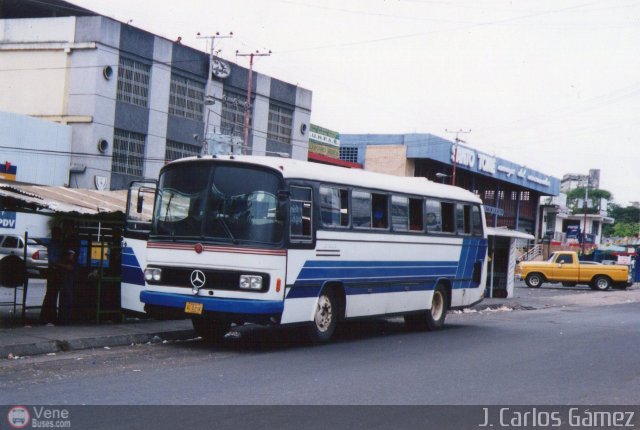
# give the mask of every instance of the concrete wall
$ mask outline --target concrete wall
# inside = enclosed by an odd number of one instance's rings
[[[406,158],[406,146],[372,146],[367,148],[365,159],[365,170],[367,170],[399,176],[406,176],[413,177],[415,173],[415,168],[413,160]]]
[[[71,127],[14,113],[0,112],[0,151],[1,163],[8,162],[17,167],[16,181],[45,185],[61,186],[67,184],[70,161],[71,139]]]

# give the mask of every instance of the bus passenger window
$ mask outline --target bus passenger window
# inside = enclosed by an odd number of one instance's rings
[[[480,209],[478,206],[473,206],[472,209],[471,219],[472,227],[472,234],[476,236],[482,236],[483,232],[483,226]]]
[[[412,231],[423,231],[424,227],[423,218],[423,203],[422,199],[410,198],[409,201],[409,229]]]
[[[291,186],[290,209],[290,236],[292,241],[308,241],[312,240],[312,192],[311,188],[303,187],[299,187]]]
[[[442,222],[442,231],[449,233],[455,233],[455,216],[454,209],[455,205],[452,203],[441,202]]]
[[[409,227],[409,200],[407,197],[399,196],[392,196],[392,225],[394,231],[407,231]]]
[[[352,222],[354,227],[359,228],[371,228],[371,193],[354,190],[352,193]]]
[[[456,206],[456,225],[458,234],[462,234],[467,235],[471,234],[471,213],[470,215],[471,208],[469,205],[465,205],[458,203]]]
[[[373,193],[372,196],[372,226],[375,228],[383,228],[385,229],[389,227],[388,210],[388,196],[384,194],[377,194]]]
[[[427,200],[426,205],[426,221],[427,231],[437,233],[442,232],[442,226],[441,209],[440,202],[432,200]]]
[[[334,187],[320,186],[320,206],[322,225],[329,227],[347,227],[349,224],[348,190]]]

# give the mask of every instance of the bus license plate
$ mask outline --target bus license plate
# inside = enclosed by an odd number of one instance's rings
[[[185,313],[188,313],[201,315],[203,311],[203,304],[201,303],[190,302],[186,302],[185,307]]]

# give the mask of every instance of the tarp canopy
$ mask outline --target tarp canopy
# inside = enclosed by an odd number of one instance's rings
[[[0,181],[0,210],[7,211],[25,212],[45,214],[70,214],[87,215],[99,218],[103,216],[113,217],[117,213],[124,213],[126,209],[127,190],[105,191],[67,188],[60,186],[43,186],[10,181]]]

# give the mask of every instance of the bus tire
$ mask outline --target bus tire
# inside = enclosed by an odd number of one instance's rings
[[[538,288],[544,283],[544,279],[541,274],[537,273],[531,273],[526,276],[525,281],[526,285],[531,288]]]
[[[591,287],[593,290],[604,291],[608,290],[611,286],[611,280],[607,276],[601,275],[597,275],[599,276],[594,277],[591,284]]]
[[[309,326],[307,330],[308,339],[311,343],[316,344],[325,343],[329,341],[333,334],[336,328],[338,319],[338,311],[337,302],[335,296],[331,290],[325,288],[319,295],[313,317],[313,321]]]
[[[427,329],[431,331],[438,330],[444,326],[448,305],[448,297],[447,292],[443,285],[438,284],[435,289],[432,298],[431,308],[427,312]]]
[[[192,324],[197,335],[201,337],[205,343],[213,344],[220,343],[224,338],[224,337],[229,330],[231,324],[227,322],[208,318],[192,318]]]
[[[425,312],[408,314],[404,316],[405,325],[412,330],[427,330],[432,331],[440,329],[444,326],[448,305],[448,297],[447,292],[444,286],[439,283],[434,290],[432,298],[431,308]]]

